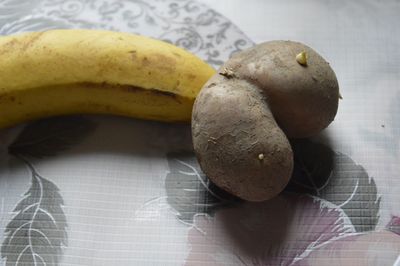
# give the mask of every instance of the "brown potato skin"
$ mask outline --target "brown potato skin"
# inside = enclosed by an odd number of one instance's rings
[[[251,201],[262,201],[273,197],[283,190],[290,178],[293,166],[293,157],[291,147],[286,137],[275,121],[260,90],[249,82],[238,80],[226,80],[221,76],[215,75],[201,91],[201,95],[195,103],[192,119],[192,132],[195,151],[202,169],[217,186],[243,199]],[[259,154],[263,154],[264,159],[259,159]]]
[[[301,43],[290,41],[272,41],[257,45],[234,55],[222,68],[230,68],[237,78],[247,80],[255,84],[266,93],[269,106],[277,122],[288,137],[293,138],[301,138],[313,136],[325,128],[333,121],[338,109],[339,93],[339,88],[336,76],[329,64],[313,49]],[[308,54],[307,66],[300,65],[296,60],[296,55],[304,51]]]
[[[298,138],[309,137],[318,133],[332,122],[337,112],[339,96],[339,88],[335,74],[326,61],[312,49],[303,44],[289,41],[274,41],[261,44],[236,54],[205,84],[196,99],[192,115],[192,132],[194,149],[202,170],[219,187],[243,199],[251,201],[261,201],[269,199],[280,193],[289,181],[293,168],[293,153],[287,137]],[[296,62],[296,55],[304,51],[308,54],[307,67]],[[263,154],[264,159],[259,159],[259,154]]]

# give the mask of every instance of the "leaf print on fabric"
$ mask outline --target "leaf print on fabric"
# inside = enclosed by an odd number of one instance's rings
[[[9,153],[14,154],[39,158],[50,156],[53,156],[67,149],[72,145],[79,143],[95,129],[95,124],[89,119],[78,116],[67,116],[63,117],[59,117],[39,120],[26,126],[16,139],[9,147]]]
[[[246,202],[230,208],[225,208],[217,210],[214,217],[200,216],[195,216],[195,225],[190,231],[188,236],[191,249],[186,261],[186,265],[196,265],[200,260],[206,265],[292,265],[306,257],[311,251],[332,240],[355,232],[354,228],[343,211],[326,201],[308,196],[297,195],[285,193],[268,201],[257,203]]]
[[[6,237],[2,243],[1,252],[1,257],[6,260],[6,265],[57,265],[62,254],[62,247],[66,245],[67,238],[66,227],[66,218],[62,208],[64,203],[57,187],[51,182],[40,176],[30,163],[22,159],[28,167],[31,173],[32,181],[31,186],[17,205],[14,210],[16,214],[8,224],[5,230]]]
[[[66,245],[67,238],[66,231],[66,218],[62,209],[63,200],[56,185],[50,181],[40,176],[28,160],[23,158],[35,157],[40,158],[55,155],[82,141],[86,136],[94,130],[95,126],[91,120],[78,116],[66,116],[39,120],[27,125],[19,134],[8,148],[9,153],[22,160],[28,167],[31,173],[32,183],[30,188],[14,210],[16,214],[8,224],[5,230],[6,237],[1,248],[1,256],[6,259],[6,265],[57,265],[62,253],[62,247]]]
[[[168,165],[170,170],[166,177],[165,184],[167,195],[167,202],[178,212],[177,215],[180,220],[191,225],[194,215],[200,213],[206,213],[211,214],[218,208],[234,202],[239,201],[232,196],[218,188],[212,183],[208,179],[201,170],[193,152],[176,152],[167,154]]]
[[[164,197],[159,197],[153,198],[147,201],[140,206],[135,212],[133,218],[136,221],[144,221],[149,222],[154,221],[158,219],[162,216],[164,212],[168,212],[172,211],[170,206],[166,201],[167,197],[163,196]]]
[[[334,152],[327,146],[307,140],[299,140],[291,142],[294,152],[295,163],[293,176],[286,190],[291,191],[307,193],[314,195],[333,203],[343,209],[351,220],[357,231],[361,232],[374,230],[379,218],[379,214],[380,198],[377,193],[377,188],[374,180],[368,176],[367,172],[362,166],[355,163],[351,158],[344,154]]]

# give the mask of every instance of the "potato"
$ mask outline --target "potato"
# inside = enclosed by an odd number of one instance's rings
[[[333,120],[338,109],[339,89],[335,73],[328,64],[319,54],[309,47],[301,43],[289,41],[271,41],[256,46],[233,56],[221,69],[230,69],[236,76],[255,84],[264,91],[268,98],[268,104],[278,123],[288,137],[299,138],[313,136],[329,125]],[[303,52],[307,55],[307,66],[302,65],[296,60],[296,56]]]
[[[274,41],[261,44],[236,54],[205,84],[196,99],[192,115],[192,132],[194,149],[202,170],[219,187],[243,199],[251,201],[261,201],[269,199],[283,190],[291,177],[293,166],[293,155],[287,136],[296,138],[313,136],[318,133],[332,122],[337,112],[339,95],[339,88],[335,74],[326,61],[312,49],[300,43],[288,41]]]
[[[265,103],[265,98],[257,87],[242,80],[223,80],[222,76],[217,76],[213,79],[216,85],[205,87],[202,92],[202,96],[196,103],[196,110],[193,116],[193,130],[194,148],[197,154],[201,167],[219,187],[241,198],[252,200],[263,200],[266,195],[275,195],[277,191],[281,191],[287,183],[292,171],[293,164],[291,147],[286,137],[275,121],[271,112]]]

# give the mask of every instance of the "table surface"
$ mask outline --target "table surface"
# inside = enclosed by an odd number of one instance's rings
[[[314,48],[328,60],[337,75],[342,96],[337,117],[328,129],[315,138],[294,143],[297,159],[293,179],[283,194],[270,201],[256,204],[238,202],[213,186],[201,172],[192,151],[189,128],[120,118],[86,116],[39,122],[0,132],[0,265],[16,265],[16,261],[25,261],[27,265],[46,265],[39,261],[39,256],[50,265],[318,265],[400,265],[400,52],[400,0],[360,0],[356,1],[284,0],[154,0],[146,3],[140,0],[119,1],[113,0],[67,0],[38,0],[32,1],[0,0],[0,34],[11,33],[21,28],[61,27],[93,27],[85,19],[89,21],[92,7],[101,13],[101,28],[111,28],[117,24],[113,18],[120,14],[124,21],[118,30],[136,31],[135,11],[145,10],[150,14],[161,7],[191,13],[206,21],[194,27],[200,37],[206,36],[210,28],[207,19],[219,26],[229,23],[229,30],[220,32],[221,42],[215,42],[217,53],[211,53],[202,46],[189,41],[193,36],[182,30],[164,32],[170,25],[154,27],[150,34],[176,39],[178,44],[191,49],[216,67],[237,48],[244,48],[260,42],[279,39],[300,41]],[[32,156],[28,161],[21,161],[12,151]],[[62,137],[46,136],[48,130],[55,130]],[[180,26],[191,32],[193,26],[177,21]],[[43,212],[41,217],[31,215],[30,208]],[[41,139],[44,132],[46,141],[30,144],[30,140]],[[51,16],[63,18],[61,22],[48,20]],[[17,10],[34,10],[21,16]],[[8,20],[11,10],[15,10],[15,17]],[[243,47],[233,45],[236,38]],[[42,17],[40,8],[49,11]],[[27,24],[15,19],[20,15]],[[37,190],[45,196],[38,198]]]

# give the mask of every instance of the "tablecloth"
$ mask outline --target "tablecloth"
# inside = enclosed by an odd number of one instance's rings
[[[295,169],[291,182],[282,194],[272,200],[260,203],[247,203],[234,198],[213,185],[201,171],[193,153],[189,125],[174,125],[109,116],[76,116],[42,120],[0,131],[0,264],[7,265],[400,265],[400,181],[399,177],[400,97],[400,2],[393,0],[335,1],[243,0],[155,0],[151,1],[133,0],[38,0],[32,1],[0,0],[0,34],[4,35],[18,32],[59,28],[99,28],[144,34],[174,43],[198,55],[216,68],[233,53],[259,42],[277,39],[301,41],[315,49],[327,59],[337,74],[342,96],[337,117],[330,127],[314,138],[294,141]]]

